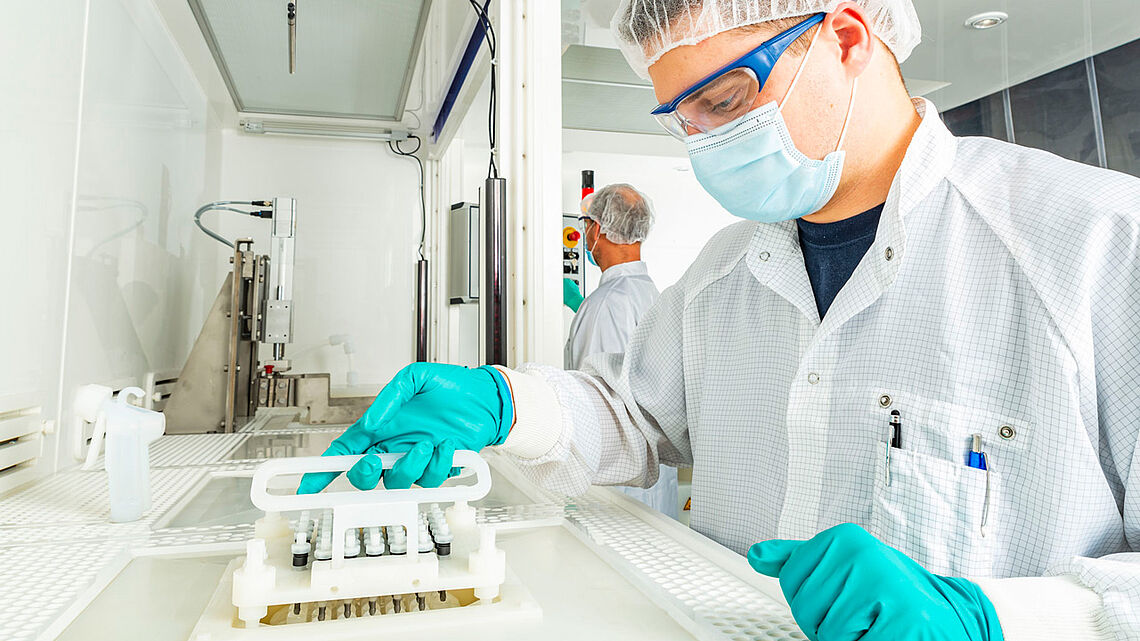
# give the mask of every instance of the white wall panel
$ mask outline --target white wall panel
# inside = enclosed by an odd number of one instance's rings
[[[348,334],[355,343],[354,365],[361,385],[380,386],[414,358],[415,263],[420,235],[420,212],[417,170],[414,161],[393,156],[380,142],[247,134],[227,130],[224,136],[222,198],[249,199],[285,196],[296,198],[298,207],[294,290],[295,304],[294,344],[286,349],[296,372],[331,372],[334,386],[346,384],[347,363],[342,348],[329,346],[329,335]],[[268,252],[268,226],[266,222],[224,213],[212,214],[211,222],[225,237],[249,236],[255,239],[254,251]],[[211,240],[218,248],[217,260],[225,260],[224,246]]]
[[[54,417],[56,410],[69,229],[70,229],[86,3],[45,0],[41,2],[7,3],[0,25],[0,74],[0,169],[0,230],[0,371],[0,412],[31,406],[40,406],[45,416]],[[55,440],[52,436],[44,444],[49,458]],[[50,472],[50,465],[40,465],[38,473]]]

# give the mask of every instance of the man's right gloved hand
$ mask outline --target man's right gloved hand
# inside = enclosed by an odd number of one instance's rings
[[[576,313],[580,307],[584,299],[579,288],[577,283],[572,279],[563,277],[563,288],[564,304]]]
[[[452,468],[452,454],[457,449],[479,450],[489,445],[500,445],[506,438],[514,419],[510,388],[500,372],[488,365],[474,369],[453,365],[430,363],[413,363],[400,371],[383,389],[363,416],[331,444],[322,456],[387,452],[408,452],[389,470],[384,473],[379,456],[365,455],[346,474],[353,486],[363,490],[374,489],[383,474],[387,489],[403,489],[415,483],[423,487],[436,487],[446,480]],[[339,473],[311,473],[303,476],[297,492],[303,494],[318,493],[337,477]]]

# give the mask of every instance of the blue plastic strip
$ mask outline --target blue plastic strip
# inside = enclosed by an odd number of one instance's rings
[[[431,132],[432,142],[438,141],[439,136],[447,122],[459,93],[463,86],[485,37],[481,22],[477,18],[474,30],[470,37],[462,58],[443,101]],[[491,0],[485,0],[483,11],[487,11]]]

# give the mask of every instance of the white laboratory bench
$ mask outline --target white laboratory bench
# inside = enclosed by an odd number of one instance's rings
[[[6,562],[0,564],[0,637],[3,641],[130,639],[187,641],[218,585],[229,562],[243,553],[260,513],[249,501],[250,478],[257,465],[267,458],[320,454],[344,426],[303,427],[288,413],[262,414],[239,434],[167,435],[151,446],[152,509],[136,523],[110,524],[105,472],[69,470],[0,498],[0,547]],[[415,636],[427,639],[541,638],[546,639],[696,639],[732,641],[802,639],[774,580],[755,574],[742,557],[614,490],[595,487],[582,497],[556,497],[527,481],[506,457],[489,454],[493,483],[490,494],[476,503],[480,522],[494,524],[511,573],[526,587],[543,612],[541,620],[486,629],[430,629]],[[384,632],[393,615],[370,618],[368,638]],[[393,616],[430,616],[431,611]]]

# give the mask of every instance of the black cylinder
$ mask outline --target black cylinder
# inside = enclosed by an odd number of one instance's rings
[[[420,259],[417,264],[416,312],[417,318],[416,351],[416,362],[428,362],[428,260]]]
[[[584,189],[594,189],[594,170],[582,170],[581,175],[581,187]]]
[[[484,195],[485,253],[485,285],[483,295],[486,331],[485,356],[487,364],[506,365],[507,320],[506,315],[506,180],[502,178],[487,178],[485,184]]]

